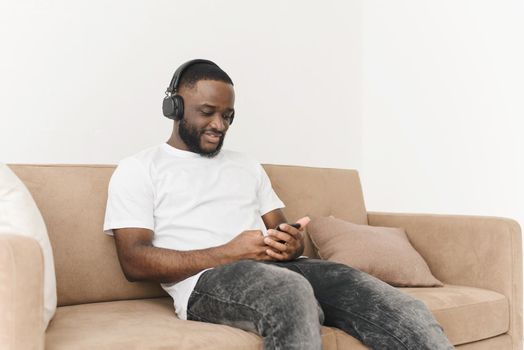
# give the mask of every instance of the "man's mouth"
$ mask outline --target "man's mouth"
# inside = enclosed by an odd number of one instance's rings
[[[206,131],[203,135],[206,141],[214,144],[218,143],[223,134],[221,133],[217,133],[210,131]]]

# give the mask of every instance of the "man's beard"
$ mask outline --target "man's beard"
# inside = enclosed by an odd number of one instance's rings
[[[210,158],[215,157],[220,151],[223,144],[225,135],[217,130],[209,130],[216,133],[220,133],[222,134],[216,148],[211,151],[206,151],[200,147],[200,142],[201,138],[205,131],[200,129],[200,131],[193,127],[187,124],[185,118],[182,118],[179,123],[178,131],[179,135],[183,141],[189,149],[189,151],[200,154],[202,156]]]

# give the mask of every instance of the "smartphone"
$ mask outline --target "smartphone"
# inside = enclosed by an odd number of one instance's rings
[[[297,229],[299,229],[301,225],[299,223],[296,223],[292,224],[287,224]],[[280,224],[274,229],[282,232],[283,232],[283,231],[279,229]],[[277,241],[280,243],[286,243],[285,241],[281,240]]]

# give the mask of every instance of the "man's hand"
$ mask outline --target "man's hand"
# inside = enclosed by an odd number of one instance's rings
[[[247,230],[249,231],[244,231],[223,246],[227,255],[234,260],[244,260],[246,259],[253,260],[274,261],[275,259],[267,254],[266,255],[267,246],[264,242],[264,237],[262,231],[258,230]]]
[[[283,223],[278,226],[279,230],[271,229],[268,230],[268,236],[264,238],[264,243],[271,248],[266,250],[266,254],[274,259],[282,261],[292,260],[298,257],[303,253],[304,247],[304,238],[302,232],[301,232],[310,220],[307,216],[297,221],[301,226],[297,229],[288,224]]]

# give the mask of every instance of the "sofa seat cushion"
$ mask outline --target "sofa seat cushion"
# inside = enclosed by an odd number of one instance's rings
[[[155,298],[86,304],[59,307],[46,332],[46,350],[63,349],[155,349],[170,348],[174,346],[178,349],[207,349],[211,343],[214,349],[262,349],[262,339],[253,333],[227,326],[198,322],[181,320],[176,317],[171,298]],[[446,333],[451,342],[456,345],[472,342],[496,336],[507,332],[509,328],[509,305],[506,297],[493,291],[470,287],[450,285],[442,287],[414,288],[398,288],[403,292],[423,301],[431,311]],[[337,344],[344,344],[352,349],[367,349],[359,341],[347,334],[334,328],[322,327],[323,349],[337,349]]]
[[[258,335],[228,326],[200,322],[180,320],[176,316],[171,298],[155,298],[84,304],[59,307],[46,332],[46,350],[69,349],[125,350],[134,349],[213,349],[236,350],[262,349],[262,340]],[[336,350],[335,328],[322,327],[323,349]]]
[[[509,303],[507,298],[502,294],[488,290],[470,287],[447,284],[443,287],[419,288],[398,288],[404,292],[423,301],[441,325],[452,344],[457,345],[493,337],[507,332],[509,328]]]

